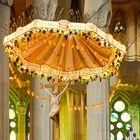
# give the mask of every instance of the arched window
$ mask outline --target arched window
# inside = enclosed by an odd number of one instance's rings
[[[114,98],[111,103],[111,104],[110,108],[111,106],[110,119],[110,126],[111,136],[111,140],[121,140],[125,139],[126,134],[127,132],[131,127],[131,117],[128,111],[129,104],[128,103],[122,95],[121,97],[118,93],[119,96],[115,97]]]
[[[17,126],[18,128],[17,123],[17,117],[16,110],[16,106],[13,100],[11,99],[10,98],[9,105],[9,124],[10,130],[9,128],[10,134],[10,140],[17,140]]]
[[[16,140],[16,135],[15,131],[11,131],[10,134],[10,140]]]
[[[29,106],[26,113],[26,139],[29,140],[30,140],[30,113]]]

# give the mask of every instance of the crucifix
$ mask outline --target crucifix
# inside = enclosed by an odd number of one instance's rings
[[[54,89],[51,93],[48,89],[48,87],[53,86],[59,86],[65,84],[63,83],[51,84],[47,84],[45,85],[41,84],[41,87],[45,88],[46,92],[50,95],[51,99],[51,107],[49,115],[50,118],[56,122],[56,126],[59,127],[59,117],[60,103],[61,98],[64,93],[70,84],[72,82],[69,81],[63,90],[59,93],[57,89]]]

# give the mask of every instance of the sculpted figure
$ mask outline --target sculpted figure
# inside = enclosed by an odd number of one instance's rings
[[[56,90],[53,90],[53,92],[50,92],[45,86],[45,88],[47,92],[51,97],[51,107],[49,115],[49,117],[55,121],[56,121],[57,127],[59,124],[59,117],[60,103],[61,98],[67,88],[70,84],[70,82],[64,87],[66,88],[62,89],[64,90],[59,93],[58,94],[58,90],[54,89]]]

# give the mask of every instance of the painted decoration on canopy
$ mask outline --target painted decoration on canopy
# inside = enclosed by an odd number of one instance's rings
[[[65,20],[62,20],[58,22],[52,21],[38,20],[34,20],[29,24],[23,27],[19,27],[16,31],[10,35],[5,37],[3,42],[5,50],[13,63],[18,66],[21,71],[26,71],[30,73],[36,73],[42,76],[45,76],[51,79],[56,76],[60,79],[66,80],[89,79],[93,79],[100,75],[100,79],[101,78],[115,74],[118,69],[126,51],[125,46],[114,40],[110,34],[107,34],[102,31],[95,25],[91,23],[75,23],[69,22]]]

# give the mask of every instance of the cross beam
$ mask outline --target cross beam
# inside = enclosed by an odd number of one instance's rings
[[[68,84],[68,82],[59,82],[57,83],[46,83],[48,84],[39,83],[39,88],[42,89],[45,87],[45,88],[49,88],[61,86],[64,86]],[[73,84],[72,82],[71,84]]]

